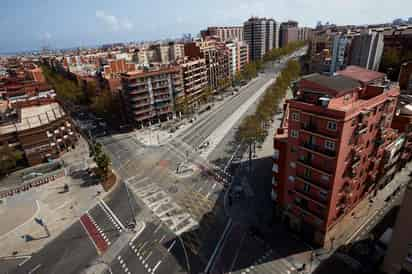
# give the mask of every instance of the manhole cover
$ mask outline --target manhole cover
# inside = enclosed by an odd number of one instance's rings
[[[178,192],[178,188],[176,186],[172,186],[170,187],[166,190],[170,193],[174,193]]]

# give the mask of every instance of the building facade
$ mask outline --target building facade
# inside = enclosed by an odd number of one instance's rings
[[[249,52],[247,43],[243,41],[231,41],[233,42],[228,42],[227,41],[226,46],[228,50],[229,65],[229,69],[231,77],[232,77],[238,72],[242,71],[245,66],[245,65],[249,63]]]
[[[236,26],[220,27],[214,26],[212,27],[208,27],[207,30],[201,31],[201,35],[203,39],[205,39],[210,36],[215,37],[220,41],[224,42],[229,41],[240,41],[244,40],[243,33],[243,27],[241,26]]]
[[[314,74],[303,77],[294,88],[294,99],[287,101],[283,120],[274,140],[275,153],[274,154],[272,199],[275,203],[277,214],[294,230],[310,241],[320,245],[326,244],[329,230],[367,195],[378,188],[378,174],[383,171],[381,159],[387,153],[386,148],[395,141],[398,136],[390,127],[400,89],[385,81],[385,74],[366,70],[359,67],[349,67],[333,76]]]
[[[279,45],[279,25],[275,20],[271,19],[263,18],[252,17],[244,23],[244,39],[247,43],[249,47],[249,58],[251,61],[258,60],[262,59],[265,53],[273,48],[277,48]]]
[[[412,61],[408,62],[406,62],[401,65],[401,67],[399,77],[399,82],[400,88],[403,93],[406,93],[411,94],[412,92]]]
[[[311,39],[312,37],[312,29],[307,27],[299,27],[298,30],[298,36],[297,40],[302,41],[307,41]]]
[[[58,157],[76,144],[78,137],[71,120],[58,103],[51,98],[44,98],[33,101],[26,105],[20,100],[20,104],[16,107],[10,106],[0,113],[0,146],[6,145],[22,152],[29,165],[36,165]]]
[[[204,40],[188,43],[185,44],[185,55],[190,59],[197,59],[202,58],[206,61],[208,81],[209,87],[216,92],[219,88],[221,81],[229,79],[231,74],[230,73],[229,57],[230,53],[224,43],[217,41],[213,39]]]
[[[349,42],[347,37],[344,35],[340,34],[336,34],[333,39],[333,42],[332,53],[329,72],[332,76],[336,71],[344,69],[346,65],[346,50]]]
[[[129,72],[121,75],[122,87],[121,96],[124,108],[125,114],[129,122],[139,128],[172,118],[175,111],[175,106],[174,101],[183,91],[183,85],[181,68],[178,66],[169,66],[152,70]]]
[[[299,32],[298,23],[295,21],[287,21],[289,22],[284,22],[280,24],[280,25],[279,41],[280,47],[285,47],[288,43],[293,42],[298,40],[299,36]]]
[[[180,65],[182,69],[183,81],[184,94],[181,95],[186,96],[187,102],[191,105],[197,104],[198,99],[200,98],[204,90],[208,85],[208,79],[206,59],[202,58],[197,58],[199,59],[186,60],[182,63]],[[182,101],[177,99],[176,101]]]
[[[380,32],[368,30],[367,32],[364,32],[352,38],[350,53],[349,65],[354,65],[366,68],[366,69],[378,71],[383,53],[384,39],[383,32]]]
[[[410,182],[406,189],[400,209],[397,218],[387,252],[387,253],[384,259],[382,270],[388,274],[411,274],[412,272],[412,218],[409,217],[412,210],[412,185]]]

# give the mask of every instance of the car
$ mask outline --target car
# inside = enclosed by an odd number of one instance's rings
[[[203,142],[201,145],[199,145],[198,149],[203,149],[207,148],[210,144],[210,142],[208,141]]]

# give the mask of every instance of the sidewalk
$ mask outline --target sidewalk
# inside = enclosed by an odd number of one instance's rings
[[[386,198],[391,195],[398,186],[405,186],[410,181],[409,172],[412,171],[412,162],[406,165],[401,171],[396,174],[393,180],[386,185],[384,189],[378,191],[376,197],[369,196],[361,201],[357,206],[348,213],[344,217],[340,222],[333,227],[327,235],[326,244],[326,248],[335,248],[341,245],[347,244],[353,240],[356,236],[359,233],[363,230],[365,225],[387,205]],[[369,203],[369,199],[373,199],[373,203]]]

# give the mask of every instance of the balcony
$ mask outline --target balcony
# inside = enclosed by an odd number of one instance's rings
[[[147,89],[143,89],[137,90],[134,89],[129,91],[129,95],[133,95],[144,94],[148,94],[148,90]]]
[[[321,190],[328,191],[328,186],[325,184],[321,184],[323,183],[316,182],[309,178],[303,177],[305,176],[297,175],[296,178],[297,179],[302,182],[305,183],[306,183],[317,189]]]
[[[311,151],[317,154],[320,154],[329,158],[334,158],[336,157],[336,153],[337,152],[326,149],[321,148],[321,146],[307,142],[303,141],[304,142],[301,142],[300,146],[307,150]]]
[[[368,126],[364,124],[360,123],[359,123],[354,132],[354,135],[357,136],[361,135],[367,132],[368,128]]]
[[[275,177],[272,177],[272,185],[273,187],[277,187],[278,183]]]
[[[325,138],[336,140],[337,138],[337,131],[329,132],[328,133],[326,129],[324,130],[320,130],[318,126],[315,123],[311,122],[303,122],[305,123],[301,123],[301,130],[310,134],[311,134]]]
[[[147,83],[145,82],[133,82],[135,83],[130,82],[126,85],[130,88],[133,88],[144,85]]]
[[[324,166],[316,165],[314,161],[307,157],[303,156],[304,157],[299,157],[298,162],[299,163],[305,167],[313,169],[319,173],[329,175],[331,175],[333,172],[329,170]]]
[[[275,149],[273,155],[272,156],[273,160],[278,160],[279,158],[279,150],[277,149]]]
[[[338,193],[339,196],[343,196],[347,195],[352,196],[352,190],[353,190],[350,184],[346,183],[342,186],[342,187]]]
[[[297,207],[303,212],[313,217],[314,217],[320,221],[322,225],[324,222],[324,218],[325,218],[324,214],[310,210],[306,207],[298,203],[294,203],[296,207]]]
[[[313,202],[321,207],[326,208],[326,205],[327,201],[319,197],[315,197],[315,196],[310,194],[306,192],[301,189],[295,187],[294,191],[297,195],[302,197]]]

